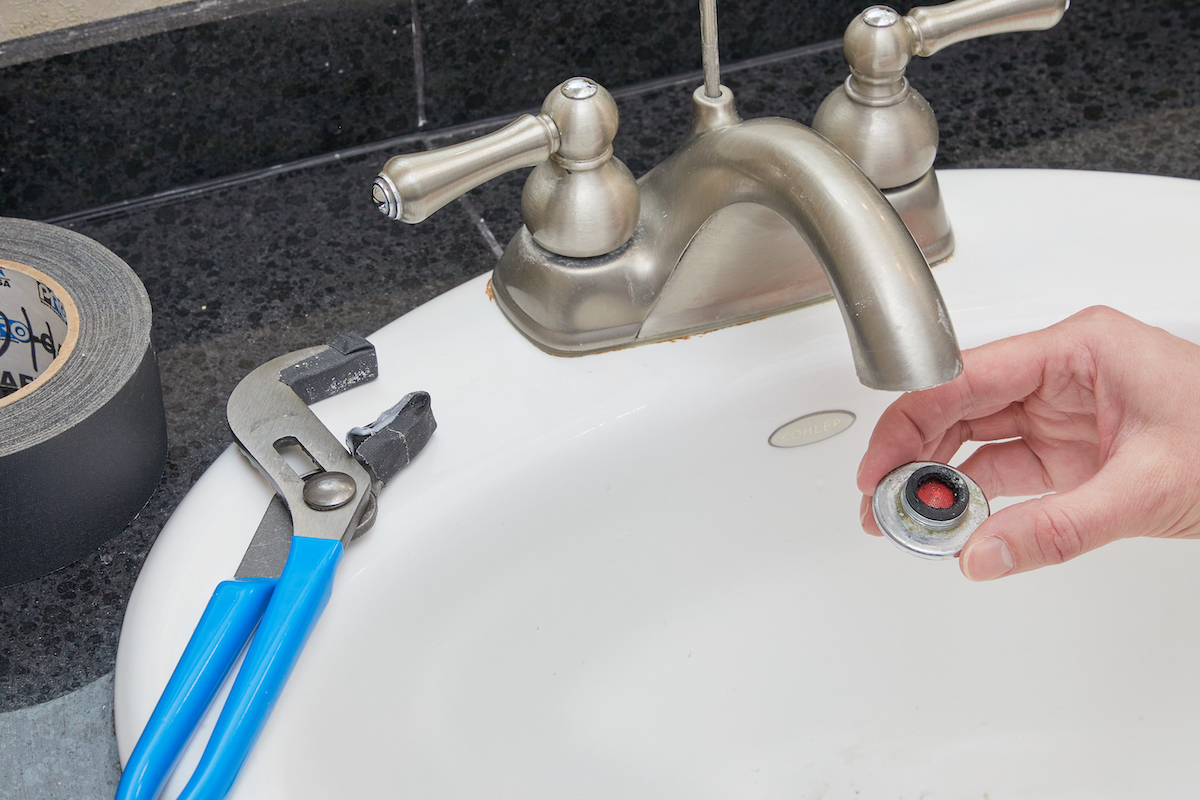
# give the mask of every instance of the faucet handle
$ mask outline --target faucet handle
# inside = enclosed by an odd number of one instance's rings
[[[904,18],[888,6],[879,5],[868,8],[850,23],[844,37],[844,51],[856,83],[873,98],[884,97],[874,88],[889,88],[895,92],[900,88],[897,84],[912,56],[930,56],[952,44],[980,37],[1011,32],[1045,30],[1057,24],[1069,6],[1069,0],[957,0],[942,5],[913,8]]]
[[[557,125],[545,114],[535,116],[524,114],[504,128],[469,142],[420,153],[392,157],[385,164],[373,185],[372,196],[380,211],[391,218],[410,223],[420,222],[450,202],[476,187],[504,173],[543,162],[558,150],[561,140]]]
[[[906,17],[918,41],[913,55],[927,57],[952,44],[971,39],[1003,33],[1046,30],[1057,24],[1069,7],[1070,0],[959,0],[942,5],[913,8]]]
[[[912,57],[931,55],[952,44],[974,38],[1008,32],[1042,30],[1057,24],[1069,6],[1069,0],[957,0],[943,5],[914,8],[906,17],[884,5],[871,6],[855,18],[846,29],[843,45],[851,73],[843,85],[829,95],[818,110],[812,126],[851,157],[882,190],[913,184],[930,170],[936,156],[938,137],[936,118],[925,99],[909,85],[904,73]]]
[[[591,257],[606,254],[624,245],[634,233],[641,207],[638,185],[627,167],[613,156],[612,141],[617,131],[618,117],[615,101],[607,90],[589,79],[576,77],[562,83],[549,93],[538,116],[523,115],[505,128],[475,140],[422,153],[389,158],[374,183],[372,195],[380,211],[391,218],[412,223],[419,222],[454,199],[498,175],[523,167],[535,167],[526,183],[521,201],[526,226],[536,243],[550,252],[569,257]]]

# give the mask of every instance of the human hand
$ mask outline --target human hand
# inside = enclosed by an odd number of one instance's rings
[[[1105,307],[1090,308],[1044,330],[1009,338],[965,352],[963,374],[943,386],[904,395],[885,411],[875,428],[858,474],[864,530],[880,535],[870,510],[870,498],[880,480],[894,468],[910,461],[949,461],[965,441],[988,441],[958,467],[978,482],[987,497],[1043,495],[993,513],[972,535],[960,554],[960,569],[971,580],[988,580],[1062,562],[1117,539],[1133,537],[1200,538],[1200,347]]]

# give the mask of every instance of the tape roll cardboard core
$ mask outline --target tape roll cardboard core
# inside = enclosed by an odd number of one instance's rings
[[[50,276],[27,265],[0,259],[0,407],[17,401],[48,381],[69,356],[78,340],[79,324],[78,309],[65,288]]]
[[[151,341],[151,311],[147,293],[135,274],[118,257],[88,237],[46,224],[0,217],[0,407],[0,587],[39,577],[81,558],[123,528],[139,512],[159,482],[166,461],[166,427],[157,363]]]

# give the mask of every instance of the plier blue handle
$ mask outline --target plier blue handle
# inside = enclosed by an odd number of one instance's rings
[[[251,643],[201,759],[179,798],[222,798],[228,793],[263,726],[318,617],[329,599],[333,578],[344,551],[341,541],[294,537],[281,578],[237,579],[223,581],[217,586],[127,764],[116,795],[118,800],[147,800],[157,796],[247,641]]]

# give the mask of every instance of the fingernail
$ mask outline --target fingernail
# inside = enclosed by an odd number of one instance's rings
[[[1013,556],[1005,541],[993,536],[984,539],[969,549],[965,555],[965,571],[969,579],[976,581],[984,581],[996,579],[1010,572],[1014,566]]]
[[[865,530],[868,515],[871,511],[871,507],[866,497],[860,502],[860,524]]]

